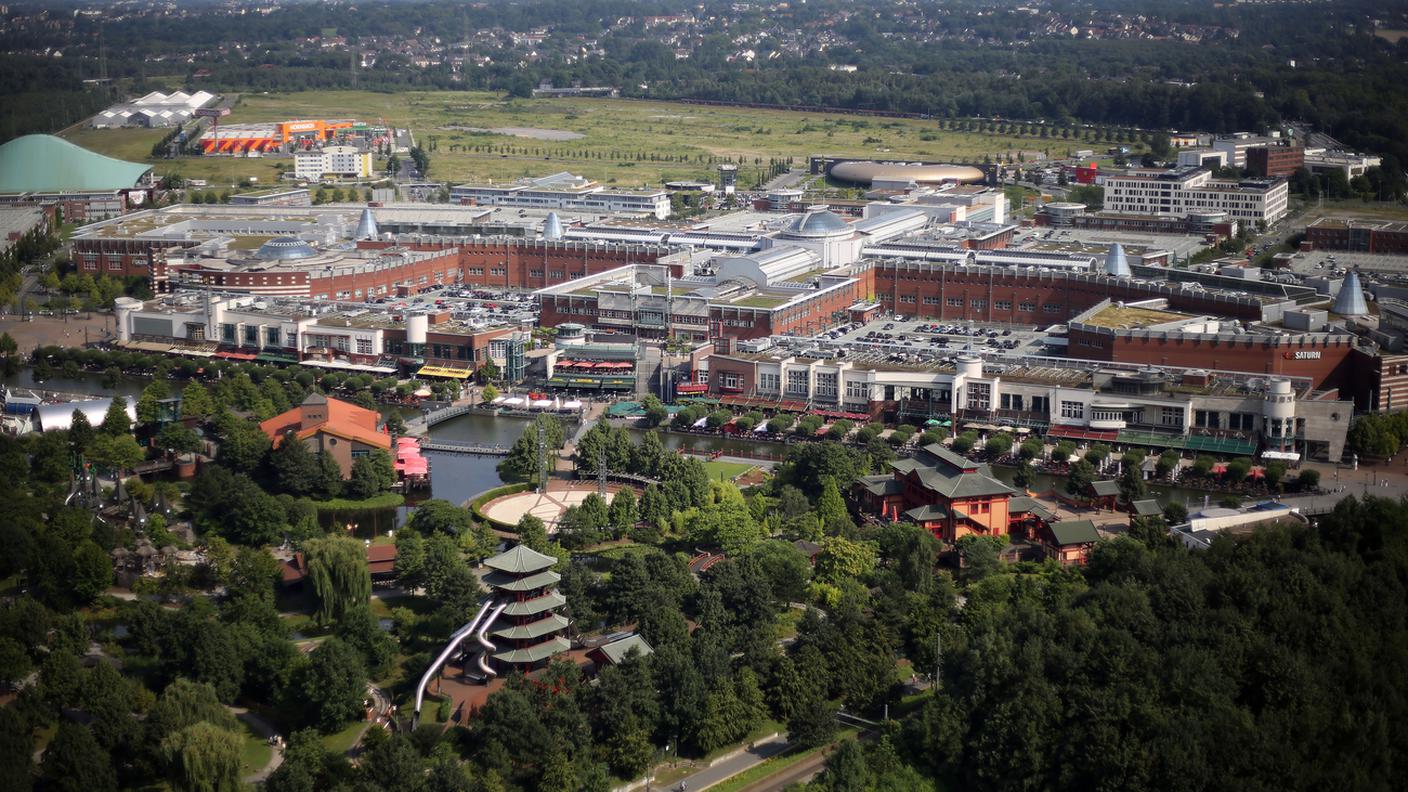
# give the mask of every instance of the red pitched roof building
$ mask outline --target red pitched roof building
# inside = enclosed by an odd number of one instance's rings
[[[1038,504],[993,477],[987,465],[970,460],[939,444],[931,444],[918,450],[914,457],[890,462],[891,474],[861,477],[856,483],[853,492],[863,507],[892,520],[913,522],[930,531],[938,538],[950,544],[967,535],[1005,536],[1011,533],[1026,534],[1028,524],[1051,519],[1052,515]]]
[[[379,428],[380,418],[378,413],[341,400],[331,399],[313,392],[299,406],[260,423],[260,428],[271,440],[275,448],[290,431],[312,451],[328,453],[337,463],[344,479],[349,477],[354,460],[376,450],[389,451],[392,442],[389,434]]]

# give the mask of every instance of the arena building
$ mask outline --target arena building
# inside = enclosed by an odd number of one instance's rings
[[[522,328],[453,319],[450,309],[431,306],[415,312],[260,296],[185,292],[144,302],[120,297],[116,306],[118,346],[135,350],[286,364],[298,363],[312,367],[385,375],[416,375],[465,379],[491,359],[503,371],[522,371],[521,358],[528,334]]]
[[[1340,459],[1354,405],[1332,391],[1315,390],[1307,380],[1229,372],[1110,363],[1096,367],[1086,361],[1050,358],[984,360],[976,354],[962,352],[951,360],[914,364],[896,363],[879,354],[838,357],[810,356],[783,351],[741,352],[726,347],[707,359],[709,393],[725,405],[766,409],[784,403],[824,416],[858,415],[918,424],[931,420],[948,421],[958,430],[996,431],[1000,426],[1037,432],[1049,437],[1233,455],[1273,452],[1271,458]]]
[[[0,204],[17,204],[33,206],[56,206],[61,209],[64,221],[80,223],[121,215],[133,207],[148,203],[156,194],[157,188],[150,165],[122,161],[94,153],[60,138],[49,135],[26,135],[0,144]]]
[[[970,165],[925,162],[861,160],[820,156],[810,158],[811,173],[823,173],[837,181],[869,187],[902,189],[914,186],[951,184],[974,184],[994,181],[993,169]]]

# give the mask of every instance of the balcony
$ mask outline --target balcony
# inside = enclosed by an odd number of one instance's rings
[[[1118,430],[1126,428],[1126,422],[1123,418],[1090,419],[1089,423],[1089,428],[1098,430]]]

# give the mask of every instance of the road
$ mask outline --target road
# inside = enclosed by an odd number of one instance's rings
[[[682,779],[690,792],[701,792],[761,763],[767,759],[783,752],[789,747],[787,742],[780,737],[771,741],[755,743],[752,748],[747,748],[712,765]],[[670,788],[679,788],[679,781]]]
[[[828,754],[823,751],[812,755],[777,773],[744,787],[740,792],[780,792],[793,784],[806,783],[824,770]]]

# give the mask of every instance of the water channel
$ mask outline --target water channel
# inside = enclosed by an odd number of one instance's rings
[[[501,458],[434,452],[426,452],[431,464],[431,489],[420,498],[437,498],[461,504],[479,493],[501,484],[496,467]],[[531,419],[514,416],[495,416],[471,413],[451,419],[433,427],[430,433],[434,438],[512,446]],[[103,397],[116,393],[135,400],[148,382],[144,379],[122,378],[113,389],[103,386],[101,374],[84,373],[74,377],[58,376],[35,383],[30,368],[2,379],[5,385]],[[784,455],[786,445],[730,436],[687,434],[661,431],[662,445],[668,449],[688,448],[705,452],[739,456]],[[413,504],[397,508],[328,516],[330,522],[359,524],[359,533],[378,533],[403,524]],[[1216,501],[1217,495],[1198,490],[1158,485],[1150,487],[1150,495],[1165,504],[1173,500],[1192,507],[1202,505],[1206,496]],[[1038,473],[1031,485],[1032,491],[1063,490],[1065,478]],[[995,477],[1010,484],[1015,473],[1014,468],[994,467]],[[416,408],[382,408],[383,415],[395,411],[408,419],[419,414]],[[631,428],[631,435],[642,435],[645,430]]]

